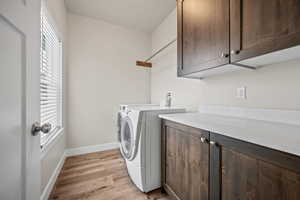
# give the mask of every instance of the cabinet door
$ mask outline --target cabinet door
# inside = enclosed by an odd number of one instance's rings
[[[300,159],[284,153],[272,150],[259,146],[236,140],[226,137],[213,134],[211,136],[211,141],[216,142],[216,145],[212,145],[211,148],[213,161],[212,166],[212,171],[218,174],[216,176],[212,176],[213,190],[212,188],[213,200],[247,200],[245,199],[265,200],[269,199],[276,200],[300,200]]]
[[[192,73],[215,67],[229,63],[229,0],[177,0],[178,30],[178,75],[181,76]]]
[[[254,57],[300,44],[300,0],[230,0],[230,9],[231,13],[230,18],[231,28],[230,32],[231,42],[231,62],[236,62],[248,58]]]
[[[163,130],[163,140],[162,144],[163,156],[162,168],[163,172],[162,175],[162,185],[167,192],[174,197],[181,200],[208,200],[209,186],[208,182],[209,172],[209,147],[208,143],[203,143],[200,137],[207,138],[204,140],[208,141],[208,132],[187,128],[183,126],[171,123],[165,123]]]

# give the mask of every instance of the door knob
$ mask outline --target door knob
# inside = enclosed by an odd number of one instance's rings
[[[33,136],[39,135],[38,134],[40,131],[44,133],[45,134],[49,133],[52,127],[50,123],[46,123],[41,126],[42,125],[38,122],[35,122],[32,126],[31,132]]]

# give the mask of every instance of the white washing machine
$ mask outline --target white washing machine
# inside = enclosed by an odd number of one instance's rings
[[[173,107],[162,107],[155,105],[148,104],[146,105],[121,105],[119,113],[119,133],[120,149],[123,156],[126,161],[128,172],[135,185],[143,192],[148,192],[161,187],[161,124],[161,120],[157,117],[160,114],[185,112],[185,109]]]

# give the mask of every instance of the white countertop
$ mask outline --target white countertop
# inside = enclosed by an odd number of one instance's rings
[[[213,114],[193,113],[180,113],[178,114],[165,114],[159,115],[159,117],[168,120],[172,121],[189,126],[205,130],[248,142],[256,144],[277,150],[300,156],[300,126],[298,125],[289,124],[251,119],[232,117]]]

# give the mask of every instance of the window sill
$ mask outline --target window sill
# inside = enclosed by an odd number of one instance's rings
[[[60,128],[60,129],[56,131],[50,139],[44,143],[42,148],[41,149],[41,159],[42,159],[48,154],[49,150],[53,149],[52,148],[58,140],[64,133],[64,128]]]

